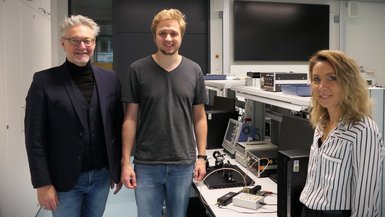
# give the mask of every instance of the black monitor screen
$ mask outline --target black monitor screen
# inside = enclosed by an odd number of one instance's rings
[[[316,51],[329,48],[329,33],[330,5],[268,2],[246,1],[234,1],[234,60],[245,61],[307,61]]]
[[[279,144],[279,150],[284,150],[299,149],[303,150],[310,151],[310,148],[313,141],[314,130],[310,123],[307,119],[300,117],[289,115],[283,115],[280,129]]]
[[[227,129],[225,136],[225,140],[231,143],[232,143],[235,137],[236,134],[237,136],[237,130],[239,129],[238,125],[241,123],[232,119],[229,119],[229,121]]]

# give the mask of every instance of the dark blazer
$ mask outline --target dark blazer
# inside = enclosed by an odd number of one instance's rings
[[[34,74],[32,83],[29,90],[26,98],[25,131],[26,146],[33,186],[36,188],[52,184],[59,191],[66,191],[72,188],[76,182],[81,172],[81,143],[84,129],[87,127],[87,123],[83,123],[81,116],[79,105],[75,103],[77,97],[82,97],[75,91],[77,87],[69,74],[66,62],[62,65],[38,72]],[[104,129],[109,166],[111,172],[111,176],[115,183],[120,182],[121,163],[121,130],[123,119],[123,108],[120,97],[120,84],[117,73],[92,66],[96,86],[99,96],[100,108]]]

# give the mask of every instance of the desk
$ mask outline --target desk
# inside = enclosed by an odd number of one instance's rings
[[[231,191],[236,192],[240,191],[242,187],[227,188],[217,189],[210,189],[202,182],[194,181],[193,186],[198,195],[204,199],[208,204],[204,204],[207,210],[212,217],[242,217],[251,216],[250,213],[256,214],[260,217],[277,217],[277,196],[276,194],[269,196],[265,198],[264,202],[268,204],[276,204],[274,205],[265,205],[257,210],[250,209],[234,206],[231,202],[229,205],[219,208],[216,204],[218,198],[222,196]],[[263,190],[269,191],[277,193],[277,187],[276,183],[269,178],[258,178],[237,162],[226,155],[225,158],[225,162],[230,161],[230,163],[236,165],[240,168],[249,176],[255,181],[257,185],[261,185],[262,189]],[[210,166],[214,165],[214,160],[211,154],[215,151],[219,151],[223,154],[223,149],[214,149],[206,151],[209,158]]]
[[[234,86],[244,86],[245,84],[245,80],[243,79],[239,80],[205,80],[206,87],[209,91],[210,90],[216,91],[218,96],[228,97],[226,96],[228,96],[227,91],[227,90],[232,88]]]

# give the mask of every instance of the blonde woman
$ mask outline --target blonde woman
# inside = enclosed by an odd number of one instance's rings
[[[340,51],[322,50],[311,57],[309,64],[312,94],[312,105],[310,120],[315,129],[314,138],[310,153],[306,184],[299,199],[304,205],[302,217],[324,216],[322,217],[347,216],[361,217],[366,216],[380,216],[380,211],[382,172],[382,164],[384,156],[384,148],[382,136],[379,132],[377,125],[371,117],[371,104],[366,83],[361,77],[357,63],[350,57]]]

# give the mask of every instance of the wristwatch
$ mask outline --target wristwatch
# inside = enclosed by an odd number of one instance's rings
[[[197,159],[199,159],[200,158],[205,160],[206,162],[207,160],[207,155],[197,155]]]

